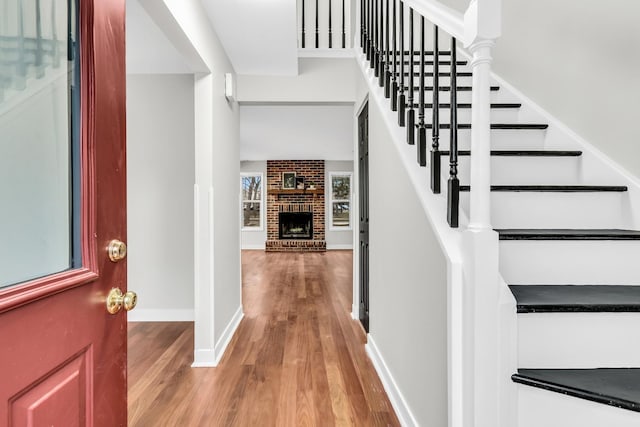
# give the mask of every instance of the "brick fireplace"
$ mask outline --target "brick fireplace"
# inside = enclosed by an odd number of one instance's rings
[[[326,251],[325,228],[325,197],[324,192],[325,170],[324,160],[268,160],[267,165],[267,238],[265,250],[273,252],[280,251],[294,251],[315,252]],[[283,174],[287,174],[290,179],[294,172],[298,182],[297,186],[292,180],[288,186],[283,186]],[[312,184],[316,188],[309,188]]]

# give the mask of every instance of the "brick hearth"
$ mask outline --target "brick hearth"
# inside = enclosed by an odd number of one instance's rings
[[[267,166],[267,239],[265,247],[266,251],[294,251],[315,252],[326,251],[325,228],[325,201],[324,192],[325,166],[323,160],[268,160]],[[279,212],[313,212],[313,240],[279,240]],[[297,177],[305,177],[305,190],[282,190],[282,172],[296,172]],[[307,189],[309,182],[314,182],[316,190]]]

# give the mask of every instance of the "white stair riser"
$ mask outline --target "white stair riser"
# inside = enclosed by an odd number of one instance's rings
[[[627,226],[623,212],[627,195],[619,192],[569,193],[536,192],[491,192],[491,221],[494,228],[604,228],[623,228]],[[469,193],[464,191],[461,195],[461,207],[466,213],[470,212],[469,203]],[[512,243],[504,242],[506,246]]]
[[[491,148],[495,150],[500,149],[506,150],[509,149],[519,150],[534,149],[545,149],[546,130],[491,130]],[[471,129],[458,129],[458,150],[470,150]],[[450,129],[441,129],[439,142],[441,150],[449,150],[449,139]],[[430,147],[431,130],[427,129],[427,140]]]
[[[547,158],[527,156],[491,156],[491,183],[495,185],[525,185],[529,184],[548,185],[576,185],[580,183],[580,157],[551,157]],[[466,185],[470,184],[470,156],[459,156],[458,176],[461,183]],[[443,156],[441,161],[443,177],[449,179],[448,166],[450,160],[449,156]]]
[[[505,281],[512,284],[640,284],[640,241],[611,241],[607,240],[593,241],[580,240],[574,241],[541,241],[527,240],[513,241],[500,241],[500,271]]]
[[[518,384],[518,427],[636,427],[640,425],[640,413],[594,402],[529,386]]]
[[[491,123],[519,123],[519,110],[516,108],[495,108],[491,110]],[[471,108],[458,108],[458,123],[462,123],[466,124],[471,123]],[[440,111],[439,122],[442,124],[446,124],[450,123],[450,116],[448,108],[441,108]],[[432,108],[425,108],[425,123],[432,124]],[[448,132],[448,129],[441,129],[441,133]],[[416,107],[416,121],[418,118],[418,110]],[[431,131],[429,128],[428,133],[431,139]],[[417,104],[417,100],[413,102]]]
[[[518,314],[518,367],[543,369],[548,368],[561,368],[640,367],[640,341],[637,337],[637,326],[640,322],[640,313],[524,313]]]

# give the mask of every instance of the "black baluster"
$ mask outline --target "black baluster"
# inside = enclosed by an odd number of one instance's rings
[[[346,48],[346,40],[345,21],[345,0],[342,0],[342,47],[343,49]]]
[[[316,0],[315,5],[315,48],[319,48],[319,12],[318,1],[320,0]]]
[[[374,62],[373,66],[374,70],[374,76],[378,78],[379,72],[379,42],[378,11],[378,4],[379,0],[374,0],[373,16],[374,32],[374,51],[373,49],[374,57]]]
[[[458,168],[458,155],[457,112],[457,69],[456,62],[457,58],[456,51],[456,39],[452,36],[451,43],[450,90],[450,174],[448,182],[448,193],[447,216],[449,225],[454,228],[458,227],[459,211],[459,189]]]
[[[400,21],[399,25],[400,31],[400,45],[399,43],[400,51],[400,78],[398,100],[398,122],[399,126],[404,127],[405,125],[405,115],[406,107],[405,90],[404,83],[405,85],[404,72],[405,68],[404,63],[404,4],[402,0],[400,0],[400,10],[399,17]]]
[[[420,18],[420,75],[419,84],[420,86],[419,93],[418,127],[417,159],[420,166],[426,166],[427,151],[426,144],[425,106],[425,36],[425,20],[422,15]]]
[[[302,0],[302,16],[301,29],[302,27],[301,34],[301,48],[305,48],[306,33],[305,32],[305,0]]]
[[[439,47],[438,26],[434,26],[434,53],[433,60],[434,64],[433,69],[433,89],[432,108],[432,139],[431,162],[431,188],[434,194],[439,194],[441,191],[441,156],[439,153],[439,127],[440,123],[439,118]]]
[[[365,34],[366,32],[365,43],[366,47],[365,49],[366,59],[371,62],[371,27],[370,22],[371,4],[372,0],[365,0]]]
[[[384,0],[380,0],[379,17],[379,42],[378,40],[379,51],[378,64],[379,72],[377,76],[378,78],[378,83],[381,88],[384,84],[384,78],[385,74],[384,67],[385,60],[384,31]]]
[[[393,40],[392,44],[393,54],[393,64],[391,77],[392,81],[391,88],[391,107],[392,111],[397,111],[398,99],[397,68],[397,29],[396,25],[397,17],[396,13],[397,9],[396,0],[393,0],[393,21],[392,30]]]
[[[408,105],[406,122],[407,132],[407,143],[411,145],[415,144],[415,121],[414,98],[414,21],[413,10],[410,6],[409,11],[409,73],[408,96]]]
[[[389,0],[385,0],[385,61],[384,92],[385,96],[388,100],[391,94],[391,80],[390,57],[390,25]]]
[[[329,0],[328,4],[329,10],[329,21],[328,26],[329,24],[328,33],[328,47],[332,49],[332,0]]]

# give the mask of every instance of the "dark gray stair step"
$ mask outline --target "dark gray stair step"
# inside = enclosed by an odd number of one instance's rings
[[[458,72],[456,77],[472,77],[472,72]],[[439,72],[438,75],[440,77],[448,77],[450,76],[450,72]],[[425,75],[427,77],[433,77],[434,73],[432,72],[426,72]],[[414,72],[413,75],[418,77],[420,76],[420,72]],[[403,73],[401,73],[405,76],[409,76],[410,74],[408,71]],[[396,76],[400,76],[401,72],[396,72],[395,74]]]
[[[576,157],[582,155],[582,151],[568,150],[491,150],[491,155],[494,156],[534,157]],[[468,156],[471,154],[470,150],[458,150],[458,156]],[[437,152],[442,156],[449,156],[451,151],[445,150]]]
[[[451,65],[451,61],[449,60],[440,60],[438,65],[445,65],[449,66]],[[459,60],[457,62],[456,60],[456,65],[463,66],[467,64],[467,61]],[[425,65],[434,65],[434,61],[430,60],[426,61],[425,60]],[[420,65],[420,61],[414,59],[414,66],[416,65]],[[402,63],[405,65],[410,65],[410,60],[406,60]],[[396,60],[395,63],[400,64],[400,60]],[[392,65],[394,61],[392,60],[388,62]]]
[[[448,51],[438,51],[439,55],[445,55],[450,56],[452,52]],[[433,55],[435,51],[431,50],[428,50],[424,51],[425,55]],[[418,49],[419,50],[414,50],[413,54],[416,55],[420,55],[420,50]],[[404,54],[409,56],[410,52],[410,51],[405,49]],[[396,54],[399,55],[401,54],[401,50],[395,50]],[[394,51],[390,49],[390,55],[392,55]]]
[[[521,103],[492,103],[489,108],[496,109],[517,109],[521,107]],[[458,103],[458,109],[467,109],[471,108],[471,103]],[[439,103],[439,108],[450,108],[451,103]],[[424,106],[429,109],[433,107],[433,103],[425,103]],[[416,109],[420,107],[419,103],[414,103],[413,106]],[[406,104],[407,108],[411,104]]]
[[[623,192],[629,189],[625,186],[604,186],[582,185],[491,185],[491,191],[500,192],[580,192]],[[470,191],[470,185],[460,185],[460,191]]]
[[[543,130],[548,128],[549,124],[491,124],[490,128],[494,130]],[[466,123],[458,124],[458,129],[471,129],[471,124]],[[439,126],[440,129],[449,129],[451,124],[447,123],[441,123]],[[433,124],[429,123],[424,125],[428,129],[432,129],[432,125]],[[420,127],[417,123],[415,127]]]
[[[640,231],[636,230],[612,229],[495,229],[499,234],[499,240],[640,240]]]
[[[640,368],[600,368],[598,369],[519,369],[517,373],[511,376],[514,382],[599,403],[633,411],[640,412]]]
[[[457,91],[471,91],[473,87],[469,86],[457,86]],[[439,86],[439,90],[443,92],[445,92],[450,91],[450,86]],[[491,86],[490,89],[492,91],[497,91],[500,89],[499,86]],[[433,90],[433,86],[425,86],[425,90],[427,91],[431,91]],[[420,87],[418,86],[414,86],[413,90],[415,91],[419,91]],[[403,88],[406,91],[408,91],[409,87],[407,86]]]
[[[517,301],[517,313],[575,312],[640,312],[640,286],[626,285],[508,285]]]

